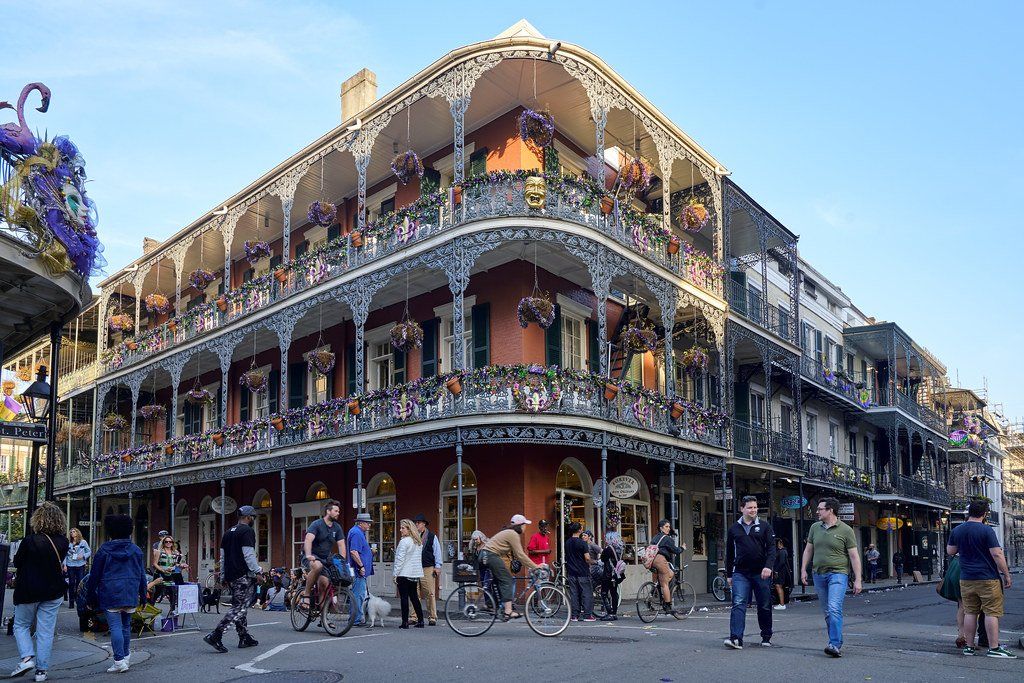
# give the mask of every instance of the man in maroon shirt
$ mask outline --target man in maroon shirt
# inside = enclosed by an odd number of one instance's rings
[[[539,531],[534,534],[530,539],[527,546],[527,552],[531,560],[536,564],[549,564],[550,554],[550,540],[548,536],[548,522],[543,519],[539,521]]]

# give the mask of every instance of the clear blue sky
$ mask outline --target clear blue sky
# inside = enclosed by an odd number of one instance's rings
[[[1009,418],[1024,417],[1024,364],[1013,359],[1024,346],[1019,260],[1024,242],[1018,209],[1024,190],[1021,29],[1024,16],[1021,3],[965,3],[677,2],[637,10],[625,3],[557,2],[489,8],[493,3],[396,2],[384,13],[347,2],[217,2],[89,3],[0,1],[4,55],[0,63],[0,99],[15,99],[23,83],[40,79],[54,90],[50,113],[31,116],[31,125],[74,136],[86,157],[111,272],[139,255],[143,235],[164,239],[339,122],[339,83],[364,65],[376,71],[381,94],[455,47],[492,37],[523,17],[549,37],[578,44],[598,54],[731,170],[734,179],[799,236],[801,254],[846,291],[866,314],[897,322],[949,366],[952,381],[978,389],[987,377],[992,403],[1002,403]]]

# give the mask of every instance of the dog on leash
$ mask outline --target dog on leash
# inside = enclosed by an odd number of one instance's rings
[[[216,609],[217,614],[221,614],[219,609],[221,597],[222,594],[221,589],[217,588],[216,589],[204,588],[201,595],[201,609],[203,613],[210,613],[212,607]]]
[[[368,628],[372,628],[379,617],[381,627],[384,627],[384,618],[391,612],[391,606],[389,602],[383,599],[368,593],[365,602],[364,600],[365,617],[368,622]]]

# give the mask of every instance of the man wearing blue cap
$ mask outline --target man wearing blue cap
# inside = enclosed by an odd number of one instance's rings
[[[255,549],[256,539],[253,527],[256,511],[252,506],[246,505],[238,509],[239,521],[223,535],[221,546],[224,556],[223,581],[231,586],[231,608],[214,630],[203,638],[205,642],[222,654],[228,651],[222,642],[222,635],[227,628],[233,624],[239,637],[239,648],[253,647],[259,644],[247,631],[247,608],[252,604],[256,584],[255,580],[261,569],[258,563]]]

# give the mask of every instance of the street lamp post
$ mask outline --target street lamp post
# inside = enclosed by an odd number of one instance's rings
[[[47,420],[51,407],[51,386],[46,382],[47,370],[45,366],[41,366],[38,371],[36,380],[21,394],[21,400],[31,421],[41,423]],[[27,506],[26,519],[31,516],[37,505],[38,493],[38,472],[40,465],[40,445],[39,441],[33,441],[29,471],[29,482],[27,496]]]

